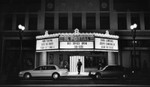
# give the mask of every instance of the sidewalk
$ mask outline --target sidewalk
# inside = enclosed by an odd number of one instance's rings
[[[68,75],[64,77],[67,79],[76,79],[74,80],[79,79],[93,79],[87,75],[89,75],[89,73],[87,72],[81,72],[79,75],[78,72],[68,72]]]
[[[89,73],[87,72],[81,72],[79,75],[78,72],[68,72],[68,76],[88,76]]]

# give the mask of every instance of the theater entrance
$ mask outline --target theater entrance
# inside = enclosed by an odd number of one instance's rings
[[[84,72],[85,65],[84,67],[85,63],[84,65],[84,56],[77,55],[75,56],[70,56],[70,65],[69,69],[70,67],[70,72],[75,73],[79,72],[77,70],[77,64],[79,58],[81,62],[82,62],[81,71],[82,72]]]

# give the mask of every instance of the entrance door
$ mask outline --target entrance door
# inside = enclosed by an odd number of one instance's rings
[[[70,56],[70,72],[77,72],[77,63],[79,58],[82,63],[81,70],[81,72],[84,72],[84,56]]]

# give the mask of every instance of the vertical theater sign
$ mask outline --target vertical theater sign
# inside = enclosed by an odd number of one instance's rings
[[[53,64],[60,66],[59,63],[61,62],[58,57],[60,57],[56,55],[59,55],[61,52],[61,55],[67,55],[67,58],[69,54],[69,58],[67,59],[66,59],[69,65],[69,68],[70,72],[74,72],[78,70],[72,68],[75,68],[75,64],[79,58],[83,62],[83,66],[81,71],[85,72],[84,71],[85,67],[84,66],[86,62],[85,61],[86,54],[84,54],[84,52],[118,52],[118,40],[119,36],[115,35],[110,35],[108,30],[105,34],[99,33],[80,33],[78,29],[75,29],[73,33],[60,33],[48,34],[48,31],[46,31],[44,35],[42,35],[36,36],[36,50],[35,67],[36,67],[40,65],[45,65],[49,64],[46,62],[49,61],[48,57],[49,57],[48,53],[49,54],[53,55],[53,59],[54,63]],[[80,53],[79,54],[81,55],[74,55],[76,54]],[[108,58],[108,63],[110,63],[109,60]],[[71,53],[72,51],[72,55]],[[83,55],[82,53],[83,52]]]

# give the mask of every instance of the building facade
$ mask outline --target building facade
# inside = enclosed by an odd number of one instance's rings
[[[119,36],[115,35],[110,35],[108,30],[107,29],[105,34],[97,33],[82,33],[76,28],[73,33],[60,33],[48,34],[48,31],[46,31],[44,35],[40,35],[36,36],[36,48],[35,67],[42,65],[56,64],[57,65],[62,68],[67,68],[69,71],[70,72],[74,73],[77,72],[77,62],[80,60],[82,64],[81,68],[81,72],[87,72],[92,70],[96,70],[100,68],[99,66],[101,63],[101,67],[103,67],[107,65],[110,65],[119,64],[120,62],[117,56],[118,54],[118,40]],[[91,54],[93,53],[98,53],[96,54]],[[104,54],[105,52],[105,55],[101,55]]]
[[[150,9],[149,4],[150,4],[149,0],[141,1],[143,0],[1,0],[0,27],[0,31],[1,35],[0,40],[1,55],[0,60],[0,70],[2,73],[6,73],[10,71],[20,70],[18,67],[21,62],[21,71],[26,69],[30,69],[36,66],[35,58],[41,56],[47,58],[47,64],[56,64],[61,66],[60,60],[69,61],[68,59],[70,58],[74,59],[78,57],[86,59],[85,67],[90,68],[96,68],[96,64],[99,59],[104,62],[104,66],[108,64],[108,58],[115,58],[115,64],[121,65],[125,67],[135,67],[140,70],[150,70],[150,44],[149,46],[150,40],[150,15],[149,11]],[[61,52],[50,52],[41,54],[36,52],[36,36],[40,35],[44,35],[45,31],[47,30],[49,34],[58,33],[72,33],[77,27],[80,32],[95,33],[93,32],[101,33],[105,33],[106,30],[108,30],[110,34],[117,35],[119,36],[119,50],[117,54],[113,54],[108,52],[96,51],[83,51],[75,52],[77,51],[65,52],[67,51]],[[130,26],[135,23],[138,25],[136,29],[135,46],[135,56],[134,58],[133,45],[133,38]],[[20,35],[18,27],[19,23],[25,26],[25,29],[22,34],[22,54],[20,58]],[[92,63],[88,63],[87,59],[93,61]]]

